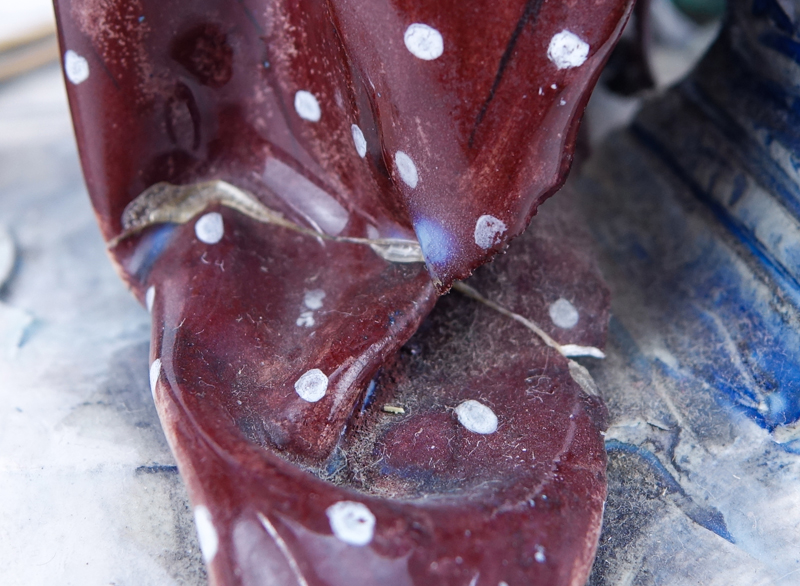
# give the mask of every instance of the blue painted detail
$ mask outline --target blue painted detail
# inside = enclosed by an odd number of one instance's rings
[[[800,64],[800,43],[789,38],[781,34],[773,32],[768,32],[759,36],[759,42],[766,47],[770,48],[778,52]]]
[[[620,348],[623,354],[637,373],[646,383],[650,383],[651,363],[641,352],[635,341],[616,316],[612,314],[609,321],[609,339],[613,340],[616,346]]]
[[[449,259],[453,251],[453,239],[450,233],[436,221],[426,218],[421,218],[415,222],[414,226],[422,251],[427,263],[433,265],[441,265],[446,263]]]
[[[770,300],[761,298],[748,280],[758,278],[752,274],[744,275],[724,243],[715,241],[712,234],[707,234],[704,241],[695,243],[695,248],[704,250],[692,264],[685,264],[671,278],[683,288],[683,302],[669,309],[671,322],[684,325],[686,331],[696,330],[698,324],[702,325],[703,336],[677,338],[678,354],[684,357],[696,374],[725,395],[755,422],[771,431],[777,426],[800,421],[800,336],[773,307]],[[710,209],[718,220],[738,242],[742,243],[772,278],[784,297],[793,299],[796,307],[800,307],[800,283],[730,211],[699,185],[670,148],[648,129],[637,123],[630,129],[636,138],[652,152],[681,180],[695,197]],[[718,316],[730,330],[735,342],[727,339],[728,333],[711,319],[712,314]],[[716,292],[713,300],[709,298],[710,292]],[[687,217],[675,221],[686,222]]]
[[[605,448],[608,453],[619,452],[635,455],[645,462],[650,468],[653,473],[657,476],[668,491],[685,495],[685,492],[678,482],[654,454],[647,449],[617,440],[609,440],[605,442]]]
[[[436,486],[440,479],[434,470],[428,470],[419,468],[415,466],[408,466],[400,468],[385,464],[381,466],[380,474],[384,476],[396,476],[403,479],[410,480],[422,485]]]
[[[129,262],[128,270],[141,282],[146,282],[150,272],[154,264],[167,247],[175,229],[178,227],[178,224],[168,223],[156,227],[144,233],[136,249]]]
[[[780,444],[776,444],[779,448],[788,453],[795,455],[800,455],[800,440],[793,440],[793,441]]]
[[[674,174],[684,182],[694,196],[708,206],[720,222],[739,240],[747,246],[749,250],[763,265],[769,272],[785,286],[800,292],[800,282],[779,263],[775,259],[744,225],[736,218],[730,214],[728,209],[719,203],[694,180],[679,163],[668,148],[659,141],[657,137],[638,124],[634,123],[631,128],[632,133],[647,147],[657,155],[670,169]]]
[[[699,505],[690,497],[679,483],[655,455],[650,451],[641,447],[616,440],[609,440],[604,443],[608,453],[619,452],[630,454],[636,456],[648,466],[669,492],[676,496],[676,504],[686,515],[696,523],[730,542],[735,543],[733,536],[729,532],[723,515],[717,510],[712,507]]]
[[[754,0],[752,8],[752,15],[759,17],[768,17],[775,25],[779,29],[788,34],[794,34],[794,26],[791,20],[784,10],[776,0]]]
[[[363,414],[366,410],[372,403],[374,399],[375,392],[377,384],[377,374],[376,377],[370,382],[365,395],[360,412]]]
[[[690,80],[678,87],[681,94],[707,118],[730,144],[736,145],[739,155],[735,161],[724,161],[725,163],[744,169],[791,211],[793,216],[800,218],[800,187],[770,157],[764,146],[755,144],[742,126],[695,83]],[[789,119],[780,113],[786,110],[786,92],[773,85],[752,80],[752,75],[743,74],[741,80],[737,79],[737,92],[753,96],[753,100],[764,106],[759,112],[748,112],[758,126],[773,133],[773,140],[778,140],[800,153],[800,135],[796,136],[784,127],[797,123],[796,128],[800,129],[800,116],[793,116],[796,120]],[[707,149],[704,153],[712,159],[719,159],[721,152]]]
[[[733,189],[728,205],[731,207],[735,206],[740,200],[745,191],[747,184],[746,178],[740,174],[735,177]]]

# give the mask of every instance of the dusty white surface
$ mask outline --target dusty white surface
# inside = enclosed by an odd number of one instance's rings
[[[48,0],[0,0],[0,42],[13,39],[44,27],[51,27],[55,30],[55,18],[53,13],[52,2]]]
[[[59,64],[0,87],[0,218],[15,240],[18,255],[12,273],[0,293],[0,302],[30,314],[34,321],[24,330],[19,346],[0,348],[0,571],[3,585],[147,585],[202,584],[206,582],[186,495],[157,420],[148,385],[149,316],[123,287],[106,256],[81,178]]]

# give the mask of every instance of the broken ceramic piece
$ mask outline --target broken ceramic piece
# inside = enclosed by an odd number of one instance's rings
[[[568,169],[578,123],[590,91],[628,15],[632,1],[606,0],[569,6],[561,2],[532,0],[503,6],[430,3],[396,6],[386,2],[198,2],[177,7],[155,1],[57,4],[69,95],[87,183],[107,241],[121,234],[124,207],[155,182],[182,184],[220,179],[251,192],[267,206],[328,235],[418,239],[435,284],[442,290],[487,260],[524,229],[540,202],[559,187]]]
[[[389,265],[366,248],[350,244],[326,245],[283,228],[264,229],[258,222],[221,210],[225,234],[211,245],[197,237],[197,223],[178,227],[149,275],[154,284],[151,382],[159,414],[189,490],[212,584],[259,584],[271,575],[276,584],[582,584],[591,568],[605,497],[604,407],[598,397],[584,391],[570,361],[521,324],[490,307],[454,292],[448,296],[396,359],[392,350],[416,328],[436,296],[421,265]],[[564,346],[604,345],[608,295],[600,277],[575,240],[571,225],[555,207],[538,230],[519,239],[509,252],[471,278],[469,286],[530,319],[542,317],[547,332]],[[343,272],[356,276],[352,285],[339,278]],[[242,272],[256,276],[247,282],[237,278]],[[273,250],[274,256],[261,256],[257,250]]]
[[[266,573],[308,585],[331,573],[341,583],[454,581],[503,579],[573,584],[585,578],[593,553],[604,497],[602,415],[587,372],[566,356],[602,355],[608,294],[567,227],[548,241],[530,239],[498,266],[515,277],[479,279],[487,329],[467,334],[462,342],[483,361],[508,367],[491,385],[468,370],[461,384],[484,385],[483,400],[466,396],[461,385],[382,385],[384,394],[419,398],[408,419],[432,417],[442,434],[462,428],[483,438],[483,451],[454,453],[421,484],[393,471],[371,478],[355,458],[386,445],[397,470],[421,466],[401,431],[381,428],[367,404],[377,371],[405,372],[390,359],[419,326],[440,293],[505,247],[566,176],[582,106],[632,7],[628,1],[609,0],[572,6],[541,0],[496,7],[433,4],[395,6],[381,2],[203,2],[179,6],[150,1],[57,4],[66,78],[87,184],[114,262],[126,282],[153,313],[152,385],[157,407],[196,507],[196,520],[214,584],[247,583]],[[530,470],[498,457],[465,480],[462,474],[482,458],[507,451],[515,441],[538,460]],[[479,542],[518,553],[499,568],[497,556],[459,554],[471,530]],[[434,336],[429,343],[447,348],[435,369],[459,366],[458,347]],[[538,399],[517,387],[530,377],[548,389]],[[501,494],[515,514],[492,521]]]

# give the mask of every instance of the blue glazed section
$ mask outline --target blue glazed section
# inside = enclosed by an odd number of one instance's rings
[[[415,222],[414,227],[425,258],[427,263],[435,266],[447,263],[453,252],[453,239],[450,233],[436,221],[426,218],[421,218]]]
[[[684,183],[686,190],[709,208],[715,220],[750,253],[741,258],[742,251],[731,246],[715,229],[700,232],[684,243],[674,243],[676,249],[683,248],[682,256],[692,258],[667,275],[666,283],[663,274],[647,276],[667,287],[655,295],[669,300],[669,317],[663,316],[675,327],[683,323],[685,331],[696,332],[693,336],[675,339],[674,344],[698,374],[761,425],[769,429],[797,421],[800,417],[800,337],[794,327],[777,308],[786,296],[795,302],[789,310],[795,312],[800,287],[794,276],[772,257],[747,228],[695,182],[666,147],[641,128],[634,128],[634,135]],[[640,250],[648,248],[649,234],[639,234],[639,239],[631,238],[631,246],[622,262],[641,257]],[[775,290],[766,295],[762,277],[757,270],[749,270],[751,261],[757,261],[771,279]],[[641,266],[645,274],[664,270],[657,266]],[[662,227],[665,232],[676,229],[675,217],[671,216],[671,225]],[[680,292],[668,290],[674,284],[680,284]],[[684,234],[692,230],[686,225],[679,233]],[[680,221],[689,223],[688,214]]]
[[[140,282],[146,282],[147,278],[155,263],[167,247],[175,229],[178,227],[178,224],[169,223],[160,225],[144,233],[129,263],[128,269]]]
[[[735,543],[734,537],[730,534],[722,513],[711,507],[698,505],[686,492],[680,484],[652,452],[642,447],[615,440],[610,440],[605,443],[606,451],[610,454],[617,452],[625,453],[638,457],[656,477],[668,492],[677,496],[676,505],[693,521],[731,543]]]
[[[621,289],[638,291],[644,312],[679,365],[680,377],[695,377],[707,386],[707,391],[770,431],[800,421],[800,139],[800,83],[793,68],[782,61],[787,45],[776,48],[774,38],[782,37],[798,43],[797,28],[778,3],[768,0],[733,3],[727,29],[691,77],[645,108],[630,129],[593,173],[602,184],[599,201],[613,201],[612,205],[593,204],[589,212],[601,246],[620,270]]]

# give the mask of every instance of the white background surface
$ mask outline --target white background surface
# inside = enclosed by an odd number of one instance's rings
[[[9,232],[17,247],[15,268],[0,292],[0,574],[2,585],[141,585],[202,584],[206,582],[185,491],[158,423],[148,385],[149,318],[124,287],[111,268],[83,185],[60,70],[55,65],[0,86],[0,229]]]

